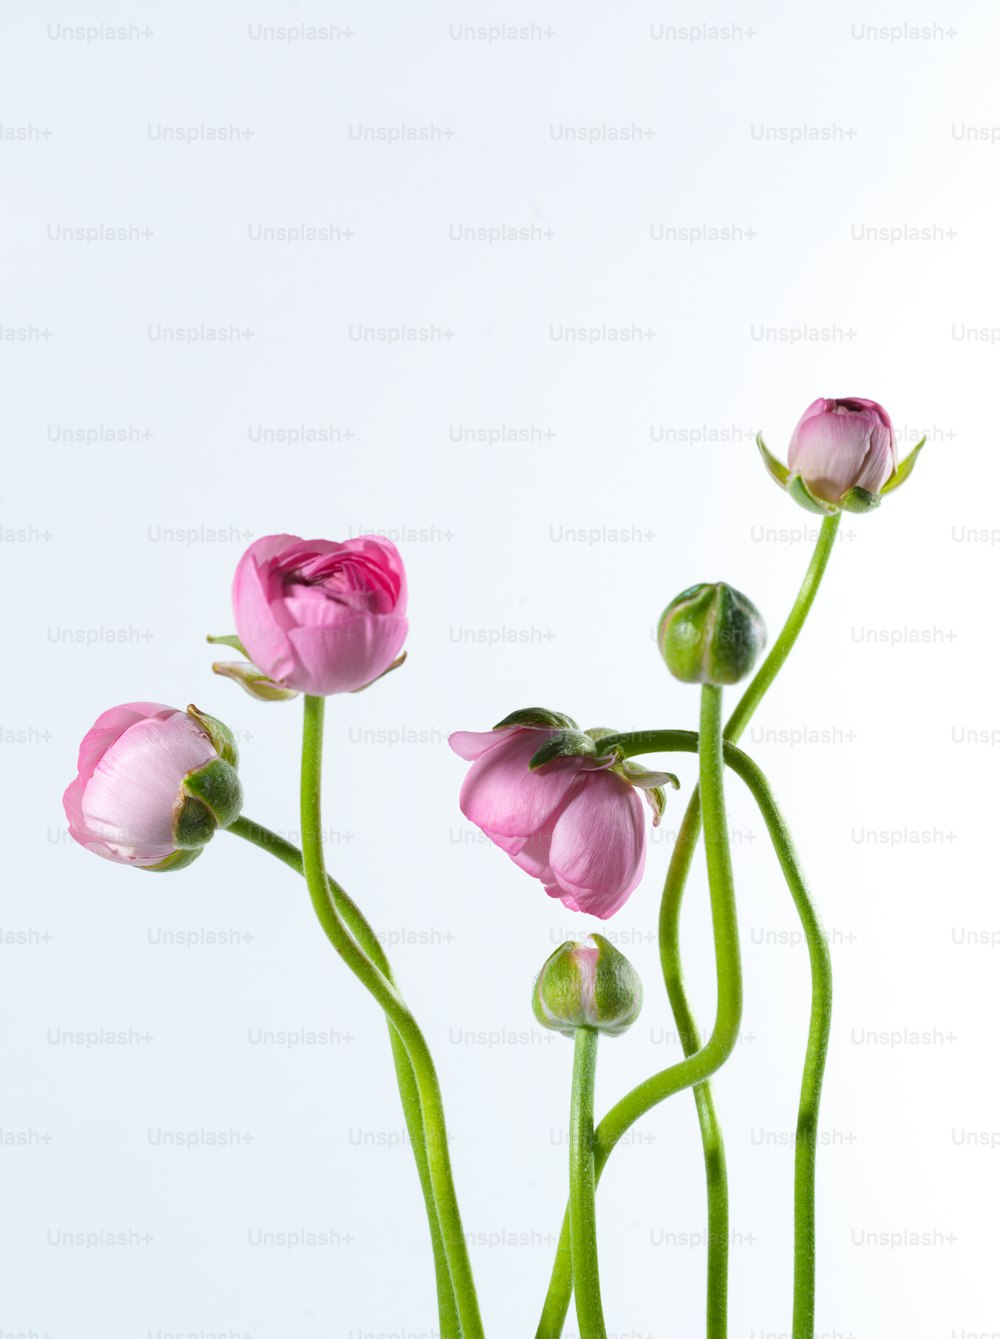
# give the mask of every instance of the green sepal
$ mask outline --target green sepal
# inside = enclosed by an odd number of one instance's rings
[[[813,513],[826,516],[836,514],[840,508],[839,504],[827,502],[817,497],[809,488],[802,475],[797,473],[789,475],[786,490],[789,494],[800,506]]]
[[[215,636],[207,635],[206,642],[210,644],[225,645],[236,650],[248,660],[252,659],[236,634]]]
[[[668,785],[676,790],[680,788],[679,778],[673,773],[652,770],[647,768],[630,757],[612,769],[620,774],[631,784],[640,789],[646,789],[661,788]]]
[[[529,761],[529,770],[534,770],[560,757],[575,756],[593,758],[597,756],[599,751],[595,742],[588,734],[577,730],[560,730],[542,745]]]
[[[249,695],[258,701],[273,702],[290,700],[298,696],[297,690],[287,688],[271,679],[249,662],[214,662],[212,666],[213,672],[236,683]]]
[[[403,652],[379,675],[359,688],[350,691],[353,693],[358,693],[364,691],[378,681],[402,666],[407,658],[407,652]]]
[[[168,872],[181,869],[191,864],[201,853],[203,845],[192,848],[178,850],[173,852],[155,865],[137,867],[147,872]]]
[[[493,727],[494,730],[519,727],[578,730],[577,723],[569,716],[540,707],[531,707],[513,712]]]
[[[581,941],[567,941],[549,956],[537,977],[532,996],[532,1007],[536,1020],[543,1026],[572,1038],[578,1027],[590,1027],[610,1036],[620,1035],[635,1021],[641,1009],[643,993],[641,980],[629,960],[602,935],[593,934]]]
[[[653,827],[659,826],[666,808],[667,794],[665,787],[669,786],[675,790],[680,789],[680,782],[675,774],[647,769],[633,759],[627,759],[611,769],[631,785],[641,790],[653,813]]]
[[[787,466],[771,454],[763,439],[762,433],[757,433],[756,443],[769,473],[778,485],[784,489],[787,485],[790,472]]]
[[[182,784],[182,794],[195,800],[207,810],[214,826],[228,827],[239,816],[243,800],[242,786],[236,769],[220,758],[211,761],[187,774]],[[184,846],[195,843],[181,840],[178,832],[178,843]]]
[[[925,445],[927,440],[924,436],[914,448],[907,458],[899,464],[893,474],[879,492],[882,497],[905,483],[913,469],[919,454]]]
[[[234,734],[223,722],[199,709],[193,704],[188,704],[187,713],[206,733],[220,758],[234,768],[238,767],[239,761],[238,747]]]
[[[766,629],[760,613],[747,597],[724,582],[698,584],[684,591],[667,606],[660,618],[657,631],[659,649],[670,672],[682,682],[723,686],[737,683],[750,673],[766,643]]]
[[[857,514],[864,514],[879,507],[881,499],[880,494],[871,492],[858,486],[847,491],[840,499],[839,506],[845,510]]]
[[[201,799],[191,795],[187,795],[182,792],[173,814],[173,833],[176,844],[183,850],[195,848],[199,849],[213,837],[217,826],[217,822],[211,810]]]

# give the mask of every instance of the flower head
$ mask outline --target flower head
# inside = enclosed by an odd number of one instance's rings
[[[243,795],[236,769],[237,753],[231,733],[219,722],[192,707],[186,712],[158,703],[140,702],[120,705],[102,713],[80,745],[77,775],[62,797],[71,836],[85,848],[106,859],[147,869],[172,869],[190,863],[219,826],[227,826],[238,817]]]
[[[802,506],[817,513],[832,514],[842,509],[863,513],[877,506],[883,495],[899,486],[909,476],[923,440],[903,463],[898,462],[892,424],[887,411],[877,402],[859,397],[837,399],[819,398],[805,410],[791,436],[787,467],[770,455],[760,436],[757,442],[770,473]]]
[[[630,763],[619,764],[615,754],[600,754],[602,731],[578,732],[568,718],[540,712],[524,712],[507,719],[520,722],[533,716],[540,724],[502,724],[490,732],[456,732],[449,737],[450,748],[472,764],[461,790],[461,811],[521,868],[542,882],[546,892],[572,910],[607,918],[614,914],[637,887],[644,869],[646,836],[642,801],[636,787],[645,791],[657,814],[663,806],[662,784],[677,784],[669,774],[648,773]]]
[[[241,558],[233,581],[232,602],[239,638],[256,668],[280,686],[313,695],[328,695],[362,689],[389,669],[399,653],[407,632],[405,572],[398,551],[389,540],[368,535],[340,542],[301,539],[290,535],[273,535],[255,541]]]

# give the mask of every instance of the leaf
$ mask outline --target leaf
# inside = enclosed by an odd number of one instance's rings
[[[506,717],[492,728],[496,730],[514,727],[523,727],[553,729],[578,729],[576,722],[569,716],[539,707],[532,707],[517,710]]]
[[[837,504],[828,503],[818,498],[812,493],[801,474],[795,474],[790,476],[787,486],[788,493],[799,505],[811,512],[822,515],[835,515],[839,509]]]
[[[580,731],[560,731],[549,739],[532,757],[529,764],[529,770],[534,770],[560,757],[594,757],[597,753],[596,745],[589,736]]]
[[[894,490],[906,482],[914,467],[918,456],[927,441],[925,436],[918,443],[906,459],[899,464],[893,474],[881,490],[880,496],[883,496]]]
[[[762,433],[757,433],[756,442],[767,469],[773,479],[783,488],[787,485],[790,471],[788,467],[771,454],[764,441]]]
[[[239,638],[234,634],[215,636],[210,635],[206,636],[206,641],[210,644],[225,645],[236,650],[248,660],[251,659],[248,653]]]
[[[858,487],[849,490],[841,497],[839,505],[845,510],[858,514],[864,514],[878,507],[881,500],[880,495]]]

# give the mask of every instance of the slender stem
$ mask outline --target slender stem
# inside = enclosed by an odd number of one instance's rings
[[[807,886],[788,826],[762,772],[745,754],[740,757],[741,774],[757,800],[794,901],[807,944],[811,977],[811,997],[809,1026],[796,1129],[794,1203],[794,1277],[792,1339],[813,1339],[815,1311],[815,1182],[819,1111],[831,1022],[833,992],[832,971],[828,942]]]
[[[723,785],[722,689],[708,684],[702,686],[699,743],[699,775],[705,830],[705,843],[709,885],[713,905],[722,897],[735,905],[735,898]],[[720,1131],[713,1153],[715,1162],[710,1164],[706,1146],[706,1164],[709,1175],[709,1221],[706,1326],[707,1339],[726,1339],[728,1310],[729,1213],[727,1179]],[[706,1113],[717,1132],[718,1122],[710,1095]],[[726,931],[735,934],[735,916]],[[728,950],[739,957],[738,942]]]
[[[640,1117],[673,1094],[708,1078],[727,1060],[737,1042],[742,1010],[742,976],[735,901],[731,879],[717,861],[710,885],[716,960],[717,1006],[715,1025],[707,1044],[695,1054],[648,1078],[619,1101],[596,1127],[594,1141],[595,1175],[598,1179],[617,1142]],[[558,1339],[566,1319],[573,1285],[568,1213],[564,1220],[549,1288],[535,1339]],[[627,753],[680,751],[698,752],[698,735],[687,731],[659,731],[608,737],[604,744],[623,746]],[[712,750],[708,766],[714,766],[717,750]],[[718,808],[714,808],[713,823],[718,819]],[[723,815],[722,830],[727,829]]]
[[[701,798],[697,787],[690,798],[670,861],[661,900],[659,922],[659,948],[663,977],[684,1056],[694,1055],[701,1048],[701,1038],[685,988],[680,955],[680,921],[683,896],[700,835]],[[836,541],[840,513],[824,518],[807,571],[790,612],[772,648],[741,697],[724,730],[724,738],[735,743],[784,664],[801,631],[816,596]],[[720,1264],[714,1252],[727,1249],[716,1244],[728,1241],[728,1184],[723,1137],[710,1082],[696,1085],[693,1091],[702,1139],[707,1188],[708,1232],[708,1287],[710,1300]],[[800,1249],[796,1235],[795,1297],[799,1297],[806,1253],[814,1269],[814,1245]],[[801,1339],[797,1331],[792,1339]]]
[[[331,944],[387,1015],[405,1048],[412,1067],[423,1117],[430,1179],[434,1194],[445,1254],[449,1267],[463,1339],[483,1339],[482,1322],[452,1174],[442,1099],[433,1060],[419,1026],[394,987],[367,956],[348,931],[330,896],[322,846],[321,785],[324,698],[305,696],[301,780],[301,819],[304,873],[313,908]]]
[[[724,746],[724,761],[747,785],[760,808],[809,944],[813,976],[813,992],[809,1038],[800,1108],[801,1145],[813,1152],[800,1154],[797,1143],[796,1259],[803,1258],[812,1239],[813,1176],[819,1100],[828,1038],[831,997],[829,961],[825,942],[789,832],[764,774],[748,755],[727,742]],[[640,1117],[674,1093],[707,1079],[727,1058],[737,1037],[733,1032],[726,1050],[719,1035],[723,979],[728,971],[740,972],[738,955],[734,963],[719,962],[717,936],[717,975],[720,999],[715,1026],[706,1046],[637,1086],[611,1109],[595,1130],[595,1174],[598,1180],[617,1142]],[[552,1276],[536,1339],[559,1339],[568,1309],[573,1285],[567,1214],[564,1220]],[[699,736],[691,731],[665,730],[627,733],[602,739],[602,747],[620,746],[627,756],[663,752],[698,752]],[[795,1268],[801,1300],[799,1315],[811,1315],[812,1270]],[[811,1339],[811,1328],[796,1329],[794,1339]]]
[[[707,1310],[711,1317],[717,1278],[726,1277],[728,1269],[729,1214],[728,1181],[724,1141],[711,1083],[704,1082],[694,1086],[693,1091],[702,1142],[706,1181],[708,1238],[707,1261]],[[659,944],[662,971],[679,1039],[685,1056],[695,1055],[702,1046],[699,1030],[684,987],[679,948],[679,927],[680,897],[663,896],[660,911]],[[672,882],[680,871],[682,888],[697,848],[701,813],[700,801],[694,809],[694,822],[689,822],[692,805],[679,830],[667,877],[667,890],[679,886]]]
[[[455,1300],[431,1184],[423,1120],[415,1077],[405,1048],[394,1026],[387,1020],[393,1059],[404,1117],[425,1204],[434,1260],[441,1339],[461,1339]],[[336,882],[330,879],[327,884],[336,910],[359,946],[389,982],[396,985],[391,967],[376,934],[356,904]],[[239,836],[274,856],[301,875],[303,871],[302,855],[297,847],[260,824],[241,816],[226,831]]]
[[[594,1150],[594,1091],[599,1033],[594,1028],[578,1027],[575,1033],[570,1129],[570,1173],[569,1212],[571,1255],[580,1339],[606,1339],[599,1276],[596,1225]]]
[[[737,743],[757,707],[785,663],[800,633],[814,601],[834,547],[841,517],[840,512],[823,518],[814,551],[801,586],[787,618],[770,651],[741,697],[724,729],[724,738]]]

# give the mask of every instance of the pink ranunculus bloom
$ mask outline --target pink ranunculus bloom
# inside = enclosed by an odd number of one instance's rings
[[[792,474],[800,474],[814,495],[827,503],[839,503],[846,493],[856,487],[877,495],[896,469],[896,451],[891,421],[885,409],[874,401],[861,398],[831,399],[820,398],[808,407],[793,431],[788,453],[788,464]]]
[[[529,874],[540,880],[549,896],[560,899],[567,908],[606,919],[614,914],[636,888],[644,870],[646,841],[642,798],[630,783],[594,758],[571,756],[558,758],[536,771],[528,771],[531,758],[557,731],[535,728],[514,727],[480,733],[456,732],[449,737],[450,748],[472,764],[459,796],[462,812]]]
[[[275,682],[309,695],[328,695],[361,689],[385,672],[399,655],[408,630],[406,576],[399,553],[390,540],[366,535],[341,542],[302,539],[289,535],[273,535],[255,541],[241,558],[233,581],[232,600],[237,632],[253,664]]]
[[[71,836],[88,850],[116,862],[148,869],[179,855],[176,824],[185,800],[184,782],[208,764],[220,764],[219,754],[203,723],[188,713],[159,703],[139,702],[116,706],[102,713],[79,746],[78,773],[64,793],[63,802]],[[239,781],[231,780],[237,794]]]

